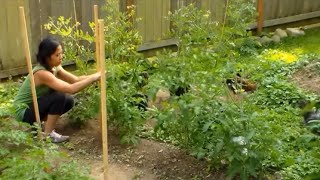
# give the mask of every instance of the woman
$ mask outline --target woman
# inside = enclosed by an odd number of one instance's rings
[[[33,68],[34,79],[37,93],[39,112],[41,121],[45,121],[44,133],[50,137],[54,143],[62,142],[68,140],[69,136],[63,136],[55,132],[54,128],[56,123],[60,116],[70,110],[73,106],[73,97],[69,95],[80,91],[99,79],[101,75],[100,71],[87,76],[76,76],[63,69],[61,65],[63,56],[62,47],[58,41],[49,37],[50,38],[43,39],[39,46],[37,57],[38,65]],[[16,109],[16,117],[17,119],[32,125],[36,121],[32,98],[32,94],[30,84],[30,79],[28,75],[14,100],[14,105]]]

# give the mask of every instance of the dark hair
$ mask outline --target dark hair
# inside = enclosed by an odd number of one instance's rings
[[[55,52],[57,48],[60,44],[59,41],[58,41],[52,37],[48,37],[44,39],[40,42],[38,49],[38,54],[36,56],[38,64],[39,63],[43,66],[48,70],[50,70],[49,65],[47,63],[47,59]]]

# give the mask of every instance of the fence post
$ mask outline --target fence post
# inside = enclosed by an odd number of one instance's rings
[[[258,8],[257,6],[258,14],[257,27],[257,31],[258,35],[260,35],[263,29],[264,13],[264,0],[258,0],[258,6],[257,4]]]

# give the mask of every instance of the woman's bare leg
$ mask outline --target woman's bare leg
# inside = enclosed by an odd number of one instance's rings
[[[61,115],[51,115],[49,114],[46,119],[47,119],[46,122],[44,132],[46,134],[50,134],[55,127],[56,123],[60,116]]]

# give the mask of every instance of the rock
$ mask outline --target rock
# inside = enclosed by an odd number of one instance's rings
[[[268,44],[272,42],[272,39],[266,36],[264,36],[260,39],[260,43],[263,45]]]
[[[164,102],[165,102],[169,100],[171,96],[170,95],[170,91],[167,89],[166,89],[163,88],[158,90],[155,96],[155,99],[154,100],[150,99],[148,102],[148,107],[150,108],[154,108],[152,107],[160,108],[161,110],[163,103]]]
[[[166,89],[159,89],[157,93],[156,94],[156,98],[155,102],[156,104],[166,101],[170,98],[170,91]]]
[[[275,34],[275,36],[274,34],[271,38],[274,43],[279,43],[281,39],[281,37],[280,36]]]
[[[279,36],[280,38],[284,38],[288,36],[286,31],[279,28],[277,29],[276,30],[274,34]]]
[[[288,34],[288,35],[293,37],[305,35],[305,32],[299,28],[287,28],[286,30]]]

